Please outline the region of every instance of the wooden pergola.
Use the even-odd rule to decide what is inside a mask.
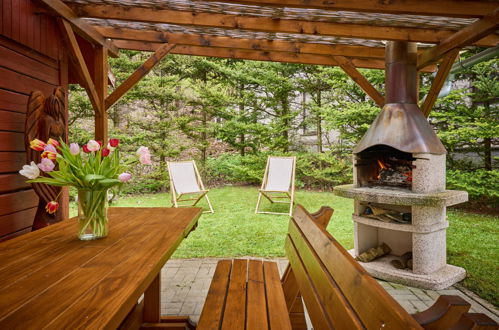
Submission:
[[[57,15],[71,55],[72,67],[80,84],[85,87],[95,112],[95,134],[98,139],[107,139],[107,110],[114,104],[157,64],[168,53],[176,54],[334,66],[339,66],[381,107],[384,103],[384,96],[359,72],[358,68],[385,69],[385,41],[405,41],[418,43],[417,69],[422,72],[437,72],[429,93],[421,107],[423,112],[428,115],[460,50],[468,46],[493,47],[499,43],[499,2],[491,0],[416,0],[394,1],[364,0],[337,0],[333,1],[313,0],[225,0],[221,1],[203,0],[122,0],[99,1],[95,0],[40,0],[52,14]],[[108,56],[118,57],[120,48],[155,52],[132,75],[108,95]],[[89,65],[77,36],[82,37],[93,46],[93,64]]]

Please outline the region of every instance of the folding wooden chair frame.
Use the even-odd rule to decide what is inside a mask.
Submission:
[[[195,162],[193,161],[173,162],[167,162],[170,180],[171,198],[172,205],[176,208],[181,207],[192,207],[196,205],[203,197],[205,197],[209,207],[210,211],[205,211],[202,213],[214,213],[214,211],[210,201],[207,194],[210,191],[205,189],[198,170]],[[177,193],[177,191],[174,184],[170,166],[171,163],[192,163],[193,165],[198,185],[201,189],[200,191],[192,192]],[[188,201],[194,201],[194,204],[181,204],[178,202],[186,202]],[[189,198],[190,196],[198,194],[193,198]],[[188,197],[183,199],[182,197]]]
[[[287,215],[292,216],[293,208],[294,204],[295,186],[295,178],[296,158],[295,156],[289,157],[275,157],[269,156],[267,163],[261,188],[260,188],[257,202],[255,210],[255,214],[266,214],[283,215]],[[271,157],[274,158],[293,158],[291,179],[290,190],[286,191],[274,191],[264,190],[268,180],[268,175]],[[259,209],[262,195],[272,203],[290,204],[290,208],[288,213],[261,211]],[[289,199],[289,201],[282,201],[276,199]]]

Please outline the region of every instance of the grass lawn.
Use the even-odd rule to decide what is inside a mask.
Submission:
[[[284,241],[289,218],[285,216],[254,214],[257,197],[257,187],[226,187],[211,190],[209,194],[215,213],[202,215],[198,227],[181,245],[173,257],[177,258],[253,256],[274,257],[284,256]],[[499,305],[499,250],[497,244],[499,240],[498,217],[449,210],[448,217],[450,224],[448,231],[448,263],[463,267],[468,271],[468,278],[464,280],[463,285],[497,306]],[[351,218],[353,211],[353,200],[338,197],[328,192],[297,191],[296,201],[313,213],[323,205],[334,207],[335,211],[327,230],[347,249],[353,248],[353,224]],[[170,194],[152,194],[122,198],[114,205],[119,206],[170,206]],[[266,200],[263,206],[269,210],[286,212],[286,205],[271,205]],[[203,201],[199,206],[206,206]]]

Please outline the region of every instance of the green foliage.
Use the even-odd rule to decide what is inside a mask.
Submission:
[[[244,183],[249,184],[260,184],[263,177],[268,156],[288,156],[293,155],[297,156],[296,177],[296,184],[298,187],[330,189],[336,185],[346,183],[351,181],[351,167],[350,158],[340,158],[334,153],[329,152],[327,153],[268,153],[250,154],[243,156],[236,154],[224,154],[217,158],[208,158],[205,169],[205,174],[208,181],[214,183],[219,183],[223,182],[227,183],[238,184]]]
[[[492,170],[478,169],[474,171],[450,170],[447,171],[447,187],[450,189],[464,190],[468,192],[470,199],[482,201],[490,204],[495,207],[499,207],[499,170]]]

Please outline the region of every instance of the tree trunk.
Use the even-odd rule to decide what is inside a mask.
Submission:
[[[492,140],[489,136],[489,138],[485,138],[483,142],[484,148],[484,159],[485,169],[490,170],[488,171],[492,170]]]
[[[201,160],[204,166],[205,162],[206,164],[207,154],[207,124],[208,118],[206,110],[203,107],[202,112],[202,127],[203,129],[201,133],[201,145],[202,143],[201,150]]]
[[[285,142],[283,146],[283,152],[288,152],[289,148],[289,130],[290,126],[289,113],[290,112],[289,107],[288,95],[287,94],[281,99],[282,109],[281,115],[283,118],[283,123],[285,128],[282,133],[282,136]]]
[[[317,151],[320,153],[324,152],[323,151],[322,134],[322,122],[320,114],[320,110],[316,114],[317,134]],[[321,99],[322,95],[320,90],[318,90],[317,98],[317,102],[318,108],[321,109],[322,101]]]

